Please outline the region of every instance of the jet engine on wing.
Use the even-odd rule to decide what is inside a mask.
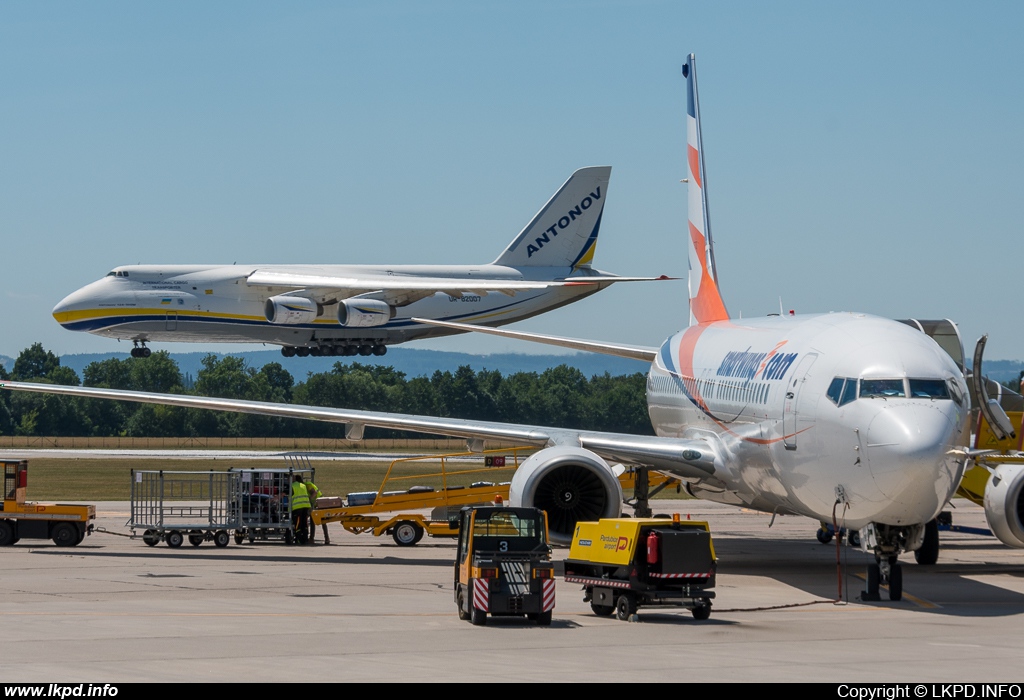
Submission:
[[[1002,464],[996,468],[989,480],[984,493],[984,505],[986,518],[993,533],[1005,544],[1012,547],[1024,548],[1024,464]]]
[[[515,507],[532,506],[545,510],[548,514],[549,536],[554,544],[569,544],[577,522],[620,517],[623,494],[620,484],[607,462],[595,453],[578,447],[556,446],[542,449],[531,456],[516,470],[510,485],[510,504]]]
[[[372,299],[349,299],[341,301],[338,305],[338,322],[344,327],[372,327],[384,325],[394,317],[397,309],[383,301]]]
[[[312,323],[318,315],[318,307],[315,301],[303,297],[284,295],[267,298],[264,307],[265,316],[268,322],[280,325],[290,325]]]

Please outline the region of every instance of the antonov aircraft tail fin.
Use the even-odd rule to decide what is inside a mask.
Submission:
[[[690,325],[723,320],[728,320],[729,316],[719,291],[707,202],[705,165],[701,134],[700,116],[695,69],[695,55],[690,53],[682,69],[687,85],[687,155],[688,189],[689,273]]]
[[[611,166],[598,166],[579,169],[569,178],[493,263],[512,267],[537,266],[568,267],[577,268],[590,266],[594,255],[611,171]]]

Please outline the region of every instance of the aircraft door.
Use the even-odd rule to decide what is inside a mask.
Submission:
[[[797,423],[800,407],[800,399],[801,389],[805,381],[807,373],[817,358],[817,353],[808,353],[801,358],[795,370],[787,382],[783,418],[783,441],[786,450],[797,450],[797,434],[799,430]]]
[[[170,331],[176,331],[177,321],[178,316],[177,312],[167,312],[165,316],[165,330]]]

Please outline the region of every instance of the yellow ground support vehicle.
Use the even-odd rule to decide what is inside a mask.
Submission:
[[[498,505],[485,507],[466,507],[460,511],[459,534],[454,573],[454,597],[460,619],[471,621],[475,625],[485,625],[489,616],[525,616],[543,626],[550,626],[555,602],[554,568],[548,543],[547,519],[545,511],[534,508],[515,508]]]
[[[45,503],[26,501],[28,462],[24,460],[16,461],[3,460],[4,484],[4,498],[0,518],[0,546],[13,545],[21,539],[52,539],[56,545],[69,547],[78,545],[93,529],[96,516],[95,506]]]
[[[699,521],[680,521],[677,514],[671,519],[604,519],[597,522],[579,522],[575,530],[564,572],[566,582],[583,584],[585,602],[590,602],[594,613],[601,616],[616,615],[619,620],[629,620],[640,607],[681,607],[689,609],[696,620],[706,620],[710,615],[717,568],[717,563],[708,523]]]

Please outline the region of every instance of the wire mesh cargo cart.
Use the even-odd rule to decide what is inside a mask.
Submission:
[[[314,481],[315,471],[304,457],[288,461],[306,467],[279,469],[230,469],[229,473],[238,475],[240,482],[240,494],[235,509],[239,522],[234,534],[235,543],[242,544],[246,539],[251,543],[256,541],[281,540],[290,545],[294,539],[290,498],[291,484],[295,475],[299,475],[306,481]]]
[[[134,535],[137,530],[143,530],[142,540],[151,547],[162,541],[175,548],[180,547],[186,539],[195,547],[209,540],[220,548],[229,545],[231,533],[241,527],[239,506],[242,495],[240,474],[227,472],[149,471],[132,470],[131,499],[131,516],[128,524]]]

